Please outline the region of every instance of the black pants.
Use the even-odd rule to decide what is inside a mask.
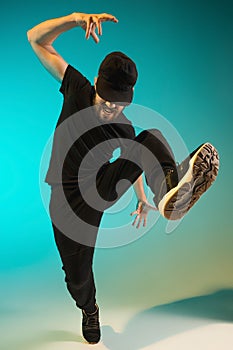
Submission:
[[[111,163],[104,164],[99,170],[96,179],[96,186],[99,194],[104,200],[104,205],[97,209],[86,202],[77,187],[71,185],[63,187],[65,194],[65,198],[61,194],[61,186],[52,187],[50,206],[50,212],[52,221],[56,244],[60,254],[65,274],[65,280],[70,293],[79,308],[84,309],[88,312],[94,311],[96,301],[95,296],[96,292],[92,268],[95,241],[97,236],[98,230],[104,210],[113,205],[130,187],[144,171],[147,184],[151,189],[154,194],[154,203],[158,205],[160,184],[164,177],[164,169],[172,169],[176,172],[176,166],[173,152],[162,134],[157,129],[152,129],[141,132],[135,139],[134,142],[121,157]],[[73,212],[81,220],[71,219]],[[87,190],[92,194],[92,185]],[[129,181],[119,181],[124,179]],[[96,195],[92,195],[92,200],[95,196]]]

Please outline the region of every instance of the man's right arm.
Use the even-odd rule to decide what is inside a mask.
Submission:
[[[63,58],[55,49],[53,45],[54,40],[61,34],[75,27],[79,26],[86,31],[86,39],[92,36],[95,42],[98,43],[99,39],[95,31],[96,27],[98,30],[98,34],[102,36],[102,29],[101,22],[110,21],[117,23],[119,21],[114,16],[105,13],[101,14],[74,13],[67,16],[48,20],[39,24],[27,32],[28,39],[35,53],[43,65],[57,80],[61,82],[68,64]]]

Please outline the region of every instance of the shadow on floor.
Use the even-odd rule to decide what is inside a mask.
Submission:
[[[130,319],[121,333],[116,333],[113,328],[107,325],[101,327],[102,333],[102,341],[105,347],[110,350],[140,350],[159,341],[170,337],[180,333],[213,323],[225,322],[233,322],[233,290],[222,290],[213,294],[204,296],[196,297],[179,301],[164,305],[158,306],[142,311],[135,315]],[[77,349],[79,348],[79,344],[84,342],[83,338],[75,333],[69,332],[62,330],[49,330],[41,333],[28,338],[23,341],[18,341],[17,346],[17,350],[31,350],[44,344],[55,342],[73,342],[77,343]],[[11,344],[3,350],[12,350],[12,344]]]
[[[103,336],[102,337],[104,345],[110,350],[138,350],[155,343],[161,340],[192,329],[213,323],[220,322],[233,322],[233,290],[222,290],[213,294],[204,296],[196,297],[179,301],[164,305],[154,307],[136,314],[133,318],[129,320],[122,333],[117,333],[109,326],[103,326],[102,329]]]

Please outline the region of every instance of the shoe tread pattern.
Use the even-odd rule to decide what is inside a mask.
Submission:
[[[199,199],[209,188],[213,183],[215,181],[218,174],[219,166],[219,156],[217,151],[214,146],[209,143],[207,143],[202,146],[200,150],[197,154],[193,164],[192,171],[192,177],[189,182],[185,182],[173,195],[166,204],[164,210],[164,215],[167,219],[171,220],[175,220],[180,219],[188,212]]]

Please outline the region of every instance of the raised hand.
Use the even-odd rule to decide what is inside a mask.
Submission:
[[[81,13],[83,14],[78,14],[81,16],[80,25],[85,31],[85,36],[87,40],[91,35],[97,44],[99,40],[98,34],[100,37],[102,34],[102,22],[105,22],[110,21],[116,23],[118,22],[118,19],[114,16],[110,14],[105,13],[97,14],[89,14]],[[97,34],[96,31],[96,27],[97,29]]]

